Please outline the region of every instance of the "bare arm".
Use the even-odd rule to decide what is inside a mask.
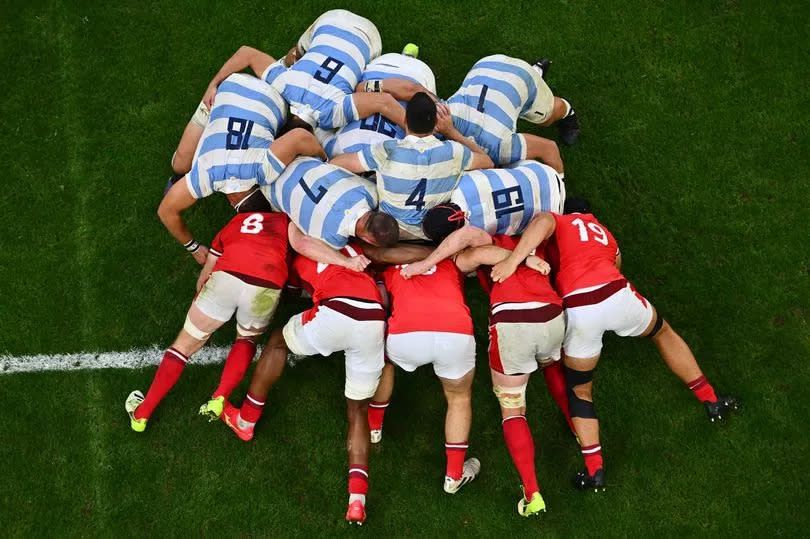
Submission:
[[[170,233],[180,244],[185,246],[194,240],[192,235],[181,215],[183,211],[198,201],[191,194],[187,186],[187,179],[183,178],[171,187],[162,200],[157,211],[159,218]],[[208,252],[208,248],[202,245],[191,253],[197,262],[201,265],[205,263]]]
[[[473,271],[482,265],[494,265],[508,257],[511,251],[495,245],[485,245],[466,249],[456,256],[455,263],[461,272],[466,273]]]
[[[288,235],[291,247],[300,254],[320,263],[336,265],[357,271],[363,271],[370,261],[363,255],[349,258],[337,251],[321,240],[304,234],[293,222],[290,222],[288,228]]]
[[[352,98],[358,112],[358,118],[365,118],[374,114],[379,113],[402,128],[406,128],[405,110],[390,93],[377,93],[357,92],[352,94]]]
[[[393,247],[381,247],[363,243],[363,251],[373,263],[380,264],[408,264],[426,258],[434,249],[428,246],[400,243]]]
[[[467,225],[455,231],[442,241],[440,245],[427,257],[417,262],[413,263],[402,269],[402,274],[406,279],[424,273],[443,260],[452,256],[464,249],[470,247],[474,247],[491,244],[492,240],[491,236],[484,231],[475,227]]]
[[[198,293],[207,280],[210,276],[213,270],[215,264],[219,257],[216,256],[209,251],[206,261],[201,271],[196,284],[196,289]]]
[[[492,272],[492,277],[495,282],[502,282],[507,278],[513,274],[519,264],[525,260],[530,254],[532,250],[538,246],[553,233],[556,227],[556,223],[552,215],[548,212],[543,212],[534,217],[522,235],[520,240],[515,248],[509,257],[494,266]]]
[[[297,156],[302,155],[316,157],[326,161],[326,156],[321,145],[313,134],[302,128],[295,128],[286,133],[272,143],[270,149],[274,156],[286,166],[290,164]]]
[[[273,57],[255,48],[243,45],[227,60],[216,74],[209,84],[204,96],[203,100],[210,110],[213,104],[213,99],[218,85],[231,74],[239,72],[249,67],[253,70],[256,76],[260,77],[267,67],[275,61]]]
[[[621,270],[622,258],[622,254],[617,248],[617,252],[615,260],[615,265],[618,270]]]
[[[406,79],[394,78],[388,78],[378,82],[381,82],[383,92],[390,94],[398,101],[409,101],[416,93],[425,92],[435,100],[439,101],[436,96],[426,88],[420,84]],[[366,86],[367,82],[359,82],[355,89],[357,92],[366,92]]]
[[[347,170],[354,173],[359,173],[366,172],[367,170],[359,156],[359,151],[354,153],[340,154],[331,159],[329,163]]]

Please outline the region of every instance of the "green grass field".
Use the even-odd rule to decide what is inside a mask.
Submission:
[[[500,536],[546,533],[557,536],[805,536],[810,522],[807,501],[809,370],[810,224],[810,92],[810,7],[803,1],[758,2],[754,0],[551,2],[381,2],[362,0],[349,7],[377,22],[387,53],[415,41],[435,73],[440,94],[450,96],[476,58],[499,52],[530,59],[546,54],[555,60],[549,84],[574,104],[584,125],[580,145],[563,149],[570,192],[586,196],[622,246],[625,272],[689,342],[715,387],[739,394],[745,409],[728,423],[709,425],[702,409],[657,357],[650,343],[607,337],[596,389],[610,489],[600,496],[572,491],[569,477],[581,467],[580,455],[539,378],[530,382],[529,415],[538,448],[538,474],[550,511],[539,519],[523,520],[515,512],[520,482],[506,451],[486,368],[485,299],[470,281],[468,299],[476,317],[479,351],[470,455],[482,459],[481,477],[455,497],[442,494],[444,399],[430,369],[398,378],[382,445],[372,453],[368,525],[353,531],[343,521],[346,499],[342,360],[311,359],[289,369],[271,396],[254,442],[245,445],[221,424],[206,424],[195,412],[218,381],[219,367],[189,367],[141,436],[130,431],[122,403],[131,388],[147,388],[155,369],[0,374],[0,536],[15,536]],[[0,352],[12,355],[121,350],[170,342],[182,324],[198,269],[162,227],[155,214],[179,135],[216,69],[242,43],[281,55],[329,4],[318,2],[46,2],[6,1],[0,23],[0,64],[6,87],[0,100],[0,161],[4,166],[0,263]],[[212,197],[189,212],[192,229],[207,242],[231,214],[223,198]],[[275,318],[278,325],[303,305],[289,304]],[[212,342],[226,345],[233,336],[229,325]],[[554,138],[556,131],[522,127]]]

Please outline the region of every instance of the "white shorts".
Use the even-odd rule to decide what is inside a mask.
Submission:
[[[528,110],[520,115],[520,118],[535,124],[541,124],[545,122],[552,116],[554,104],[554,97],[553,93],[541,76],[533,67],[530,71],[533,77],[537,89],[537,93],[534,101],[530,106]]]
[[[598,355],[602,347],[602,334],[607,331],[612,331],[621,336],[641,336],[652,321],[654,310],[651,303],[638,294],[628,282],[626,286],[606,299],[596,304],[566,308],[567,327],[563,345],[566,355],[575,358],[590,358]],[[574,291],[566,296],[566,299],[576,294],[592,291],[606,284]]]
[[[236,319],[239,326],[244,329],[252,332],[263,331],[268,325],[278,305],[280,296],[280,289],[262,287],[250,284],[224,271],[215,271],[211,275],[193,302],[207,317],[226,323],[236,312]]]
[[[378,30],[372,21],[349,11],[341,9],[335,9],[324,12],[315,21],[302,35],[298,40],[297,47],[300,53],[304,53],[309,50],[316,27],[322,24],[331,24],[339,28],[354,28],[360,31],[365,37],[370,50],[370,61],[381,55],[382,47],[381,37]]]
[[[346,398],[354,400],[364,400],[372,397],[376,391],[384,364],[384,347],[385,311],[379,303],[365,302],[347,298],[331,298],[320,305],[292,317],[283,329],[283,335],[288,348],[292,353],[300,355],[327,355],[344,350],[346,371],[345,390]],[[357,319],[363,317],[369,319]]]
[[[423,331],[388,335],[385,349],[387,358],[396,365],[409,372],[413,372],[418,367],[432,363],[436,375],[442,378],[453,380],[460,379],[475,367],[475,341],[472,335],[456,333]]]
[[[491,313],[489,331],[490,335],[489,358],[490,367],[497,372],[508,375],[527,374],[536,371],[539,365],[544,366],[559,360],[565,332],[565,317],[561,306],[538,302],[531,303],[505,303],[494,306]]]

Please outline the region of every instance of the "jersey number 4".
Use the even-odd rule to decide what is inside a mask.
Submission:
[[[254,121],[233,117],[228,118],[227,132],[228,131],[226,141],[226,149],[231,150],[235,150],[240,149],[244,150],[249,148],[249,141]]]
[[[405,206],[415,206],[416,211],[421,211],[425,205],[424,198],[426,194],[427,180],[426,178],[422,178],[419,182],[416,188],[409,196],[405,202]]]
[[[251,234],[259,234],[263,229],[263,215],[256,213],[258,214],[253,214],[245,218],[240,229],[240,233]]]
[[[578,227],[581,242],[585,242],[589,240],[588,230],[593,234],[591,239],[604,245],[608,245],[608,239],[606,231],[602,227],[595,223],[587,223],[587,229],[586,224],[583,220],[579,218],[571,221],[571,224]]]

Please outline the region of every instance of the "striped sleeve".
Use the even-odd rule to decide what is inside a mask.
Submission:
[[[366,170],[379,170],[388,159],[388,153],[384,142],[367,146],[358,153],[361,163]]]
[[[266,83],[271,84],[280,75],[286,71],[286,68],[283,63],[283,59],[281,59],[269,65],[266,69],[262,74],[260,78],[266,82]]]
[[[461,146],[462,151],[461,158],[461,170],[464,171],[470,170],[472,163],[472,151],[467,147],[458,143],[454,142],[452,143]]]

